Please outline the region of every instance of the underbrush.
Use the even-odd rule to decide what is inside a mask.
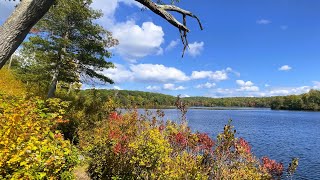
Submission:
[[[56,130],[58,125],[67,122],[63,115],[65,113],[64,108],[64,103],[57,99],[52,99],[45,101],[37,98],[27,99],[20,97],[16,97],[0,94],[0,175],[0,179],[73,179],[73,175],[71,172],[78,161],[77,152],[76,148],[68,141],[64,139],[63,135],[60,131]]]
[[[137,111],[132,111],[122,115],[112,112],[107,120],[100,122],[98,126],[91,131],[94,140],[86,147],[88,151],[89,161],[88,174],[93,179],[240,179],[279,179],[279,178],[292,175],[294,171],[285,171],[283,164],[265,157],[260,160],[252,154],[250,145],[242,138],[235,137],[236,132],[230,122],[225,126],[223,132],[218,135],[215,141],[207,133],[192,132],[185,122],[180,124],[169,121],[163,121],[163,112],[157,110],[157,115],[151,116],[139,116]]]
[[[297,158],[293,160],[288,169],[284,168],[283,164],[265,157],[258,159],[252,154],[250,144],[242,138],[236,137],[236,132],[230,121],[216,139],[212,139],[207,133],[194,132],[189,128],[185,119],[186,109],[182,102],[178,102],[177,106],[181,113],[181,124],[170,121],[164,121],[164,113],[159,110],[155,113],[148,112],[144,115],[140,115],[133,108],[122,115],[116,111],[117,105],[114,100],[103,101],[94,93],[89,97],[76,96],[70,97],[68,102],[57,99],[44,100],[34,97],[17,96],[0,93],[0,179],[74,179],[73,170],[81,161],[91,179],[277,179],[285,177],[291,177],[297,168],[298,163]],[[84,168],[77,173],[84,175]]]

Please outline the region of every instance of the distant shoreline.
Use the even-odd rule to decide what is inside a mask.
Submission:
[[[271,108],[259,107],[206,107],[198,106],[200,107],[194,106],[186,108],[189,109],[194,109],[211,110],[271,110]],[[166,107],[138,107],[138,109],[175,109],[177,108],[173,106],[170,106]]]

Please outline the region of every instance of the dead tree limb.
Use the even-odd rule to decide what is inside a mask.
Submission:
[[[182,41],[184,48],[183,46],[182,58],[184,55],[185,51],[188,46],[187,34],[190,30],[188,28],[186,24],[186,16],[188,16],[196,19],[198,22],[200,29],[203,30],[203,27],[199,18],[191,12],[178,7],[173,5],[168,5],[158,4],[154,2],[151,0],[135,0],[151,10],[153,12],[169,22],[171,24],[177,28],[179,29],[181,40]],[[168,12],[173,11],[181,14],[183,18],[183,22],[182,23],[177,20],[173,15]]]

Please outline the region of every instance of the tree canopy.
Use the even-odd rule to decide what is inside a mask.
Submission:
[[[111,33],[105,30],[99,25],[92,21],[102,16],[100,12],[90,8],[91,1],[77,0],[57,0],[56,3],[50,10],[36,25],[32,30],[33,33],[23,45],[22,53],[24,61],[29,62],[21,66],[23,73],[32,75],[35,70],[41,72],[41,79],[37,78],[31,81],[38,81],[46,77],[51,79],[48,97],[53,97],[55,90],[58,81],[69,83],[81,82],[80,75],[87,77],[99,79],[101,82],[114,83],[111,79],[97,72],[107,68],[113,67],[112,63],[104,59],[111,57],[111,53],[107,49],[117,44],[116,40],[112,38]]]
[[[12,14],[0,28],[0,42],[2,42],[0,45],[0,68],[2,68],[6,62],[19,46],[23,41],[31,29],[48,11],[55,1],[53,0],[22,0]],[[203,28],[200,22],[199,18],[189,11],[185,10],[173,5],[173,2],[179,2],[179,0],[171,0],[167,6],[164,1],[158,0],[155,2],[151,0],[135,0],[149,9],[153,12],[161,17],[177,28],[180,32],[180,36],[184,46],[183,53],[188,46],[187,35],[189,30],[186,24],[186,17],[188,16],[197,19],[202,30]],[[176,12],[182,15],[183,19],[182,23],[177,20],[173,15],[168,12],[172,11]],[[84,5],[93,1],[88,0],[84,1]]]

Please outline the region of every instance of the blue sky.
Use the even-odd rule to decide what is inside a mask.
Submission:
[[[159,17],[146,10],[141,11],[141,6],[132,0],[94,0],[93,7],[100,9],[104,12],[105,16],[97,22],[113,33],[120,43],[117,47],[110,49],[115,54],[110,60],[116,64],[117,68],[102,72],[116,81],[115,85],[94,85],[98,88],[111,88],[157,92],[174,95],[222,97],[237,96],[267,96],[297,94],[303,93],[313,88],[320,89],[320,50],[320,25],[317,21],[320,17],[320,1],[314,0],[305,1],[301,0],[206,0],[200,0],[192,2],[183,0],[178,5],[195,13],[202,21],[205,30],[200,31],[195,19],[188,18],[187,22],[191,31],[188,35],[190,46],[184,58],[181,58],[182,48],[178,30]],[[13,9],[7,1],[0,0],[0,22],[4,20]],[[174,14],[180,21],[181,15]],[[88,88],[89,84],[83,87]]]

